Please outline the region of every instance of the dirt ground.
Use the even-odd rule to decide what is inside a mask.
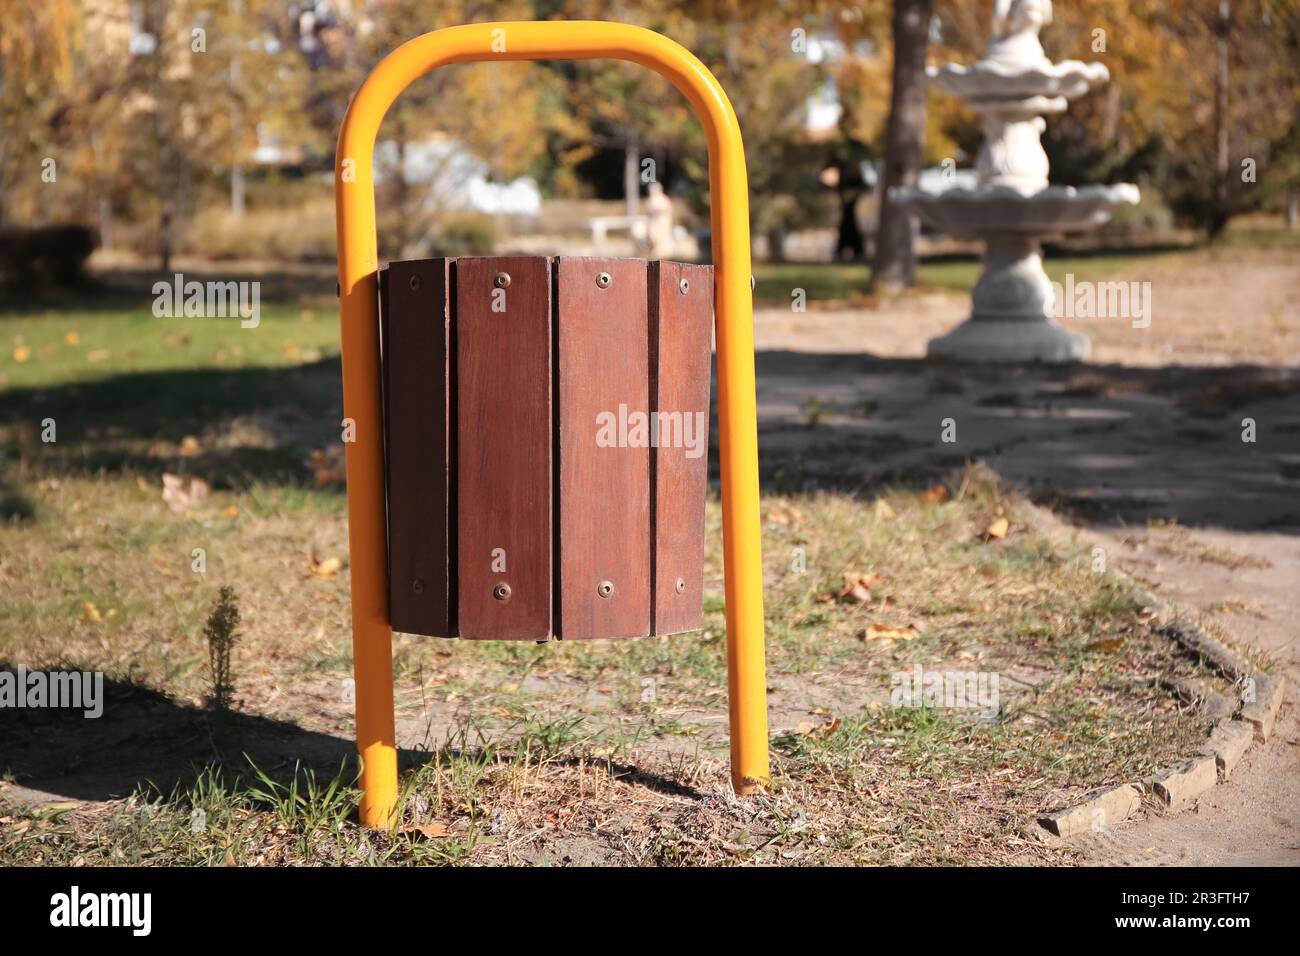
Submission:
[[[1192,263],[1155,260],[1118,279],[1151,282],[1153,309],[1150,328],[1136,330],[1122,320],[1066,321],[1094,339],[1091,359],[1073,367],[954,368],[924,361],[925,342],[965,318],[968,303],[961,297],[928,293],[868,312],[763,310],[756,318],[760,418],[765,470],[806,485],[835,482],[834,454],[871,465],[882,477],[940,468],[962,460],[982,460],[1077,527],[1110,561],[1186,609],[1199,613],[1204,624],[1288,680],[1280,722],[1267,748],[1253,748],[1230,781],[1213,789],[1193,811],[1166,817],[1156,810],[1083,844],[1095,864],[1300,864],[1300,727],[1295,706],[1300,667],[1295,620],[1300,614],[1300,265],[1294,252],[1280,251],[1203,253]],[[834,451],[814,471],[800,465],[809,446]],[[939,434],[947,418],[955,425],[955,441],[943,443]],[[1255,442],[1242,441],[1247,417],[1256,423]]]
[[[376,843],[349,823],[352,796],[343,794],[310,826],[280,823],[275,801],[208,790],[153,804],[136,797],[143,781],[169,793],[181,768],[249,760],[296,779],[298,761],[330,778],[353,755],[348,576],[320,565],[347,552],[342,493],[328,458],[307,468],[324,487],[302,490],[299,458],[336,445],[338,366],[332,357],[303,358],[327,339],[297,307],[265,322],[267,347],[297,361],[287,369],[187,367],[68,385],[58,373],[42,386],[11,390],[14,418],[48,414],[77,423],[85,438],[59,457],[20,457],[12,497],[33,516],[0,536],[0,603],[10,663],[63,662],[110,674],[111,721],[20,718],[0,744],[16,775],[0,781],[0,849],[28,862],[332,862],[717,863],[1300,863],[1295,579],[1300,568],[1300,273],[1293,253],[1233,251],[1135,259],[1133,281],[1151,281],[1155,312],[1147,330],[1112,321],[1067,323],[1094,336],[1094,358],[1070,367],[953,367],[924,360],[925,342],[965,317],[965,297],[926,292],[876,310],[758,311],[756,323],[772,752],[780,789],[756,802],[729,796],[718,505],[709,503],[705,633],[694,639],[509,648],[398,637],[395,646],[398,731],[418,818],[446,822],[448,835]],[[1200,744],[1202,716],[1161,690],[1154,676],[1196,667],[1081,561],[1092,547],[1290,682],[1276,735],[1189,812],[1165,818],[1157,810],[1082,844],[1055,846],[1032,839],[1035,818],[1098,785],[1143,777]],[[928,719],[884,705],[889,674],[935,660],[1003,674],[1006,718],[993,724]],[[213,580],[239,583],[243,615],[237,727],[222,744],[202,703],[206,654],[199,631],[213,588],[189,567],[194,545],[208,549]],[[1057,556],[1026,526],[996,544],[984,531],[1011,488],[1050,509],[1078,534],[1070,555]],[[211,497],[173,515],[159,499],[158,471],[178,469],[210,478]],[[829,599],[851,569],[882,572],[864,604]],[[920,624],[902,644],[870,644],[871,625]],[[203,805],[214,824],[193,835],[189,814]],[[66,346],[50,342],[32,352],[52,363]],[[961,475],[993,476],[977,494]],[[806,572],[791,570],[795,551],[808,557]],[[937,488],[954,496],[940,507],[928,495]],[[196,338],[195,353],[228,346]]]

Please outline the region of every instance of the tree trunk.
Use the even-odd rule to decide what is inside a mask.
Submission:
[[[639,208],[639,196],[640,186],[639,177],[640,169],[639,144],[637,134],[631,129],[625,142],[623,181],[626,215],[632,217],[637,215]]]
[[[782,228],[773,228],[766,233],[768,245],[768,261],[774,263],[782,263],[786,262],[785,245],[786,231]]]
[[[1216,238],[1226,226],[1231,213],[1230,208],[1229,177],[1231,173],[1229,133],[1229,84],[1230,80],[1229,37],[1231,26],[1231,9],[1227,0],[1220,1],[1217,29],[1217,67],[1215,77],[1215,110],[1214,117],[1216,146],[1214,204],[1206,226],[1210,238]]]
[[[230,65],[230,83],[232,98],[231,123],[232,156],[230,186],[231,209],[234,218],[242,218],[245,211],[245,182],[241,155],[242,119],[241,99],[242,93],[241,85],[242,81],[240,54],[240,46],[243,41],[242,32],[242,19],[243,7],[242,0],[232,0],[231,11],[235,26]]]
[[[890,293],[912,285],[915,280],[915,254],[914,249],[915,217],[889,200],[889,190],[894,187],[915,186],[921,169],[926,116],[925,62],[934,0],[895,0],[892,19],[893,55],[891,103],[887,129],[883,174],[880,183],[880,212],[871,285],[873,291]]]

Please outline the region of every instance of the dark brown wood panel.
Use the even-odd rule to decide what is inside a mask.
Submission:
[[[647,265],[642,259],[565,258],[557,260],[557,402],[559,410],[558,459],[558,634],[565,639],[644,636],[650,632],[650,486]]]
[[[482,639],[543,640],[550,636],[552,619],[551,272],[549,259],[534,257],[459,258],[453,265],[458,400],[457,405],[458,624],[461,637]]]
[[[454,636],[454,504],[451,465],[450,332],[448,260],[438,259],[392,262],[381,278],[386,466],[389,548],[390,617],[394,630],[430,636]]]
[[[702,626],[704,510],[707,480],[711,337],[713,309],[713,268],[666,261],[650,263],[649,287],[650,363],[653,408],[659,417],[659,441],[652,462],[654,517],[654,587],[652,633],[660,635],[695,630]]]

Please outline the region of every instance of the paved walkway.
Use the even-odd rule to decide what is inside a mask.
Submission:
[[[1163,274],[1155,287],[1170,307],[1142,336],[1111,327],[1086,329],[1098,336],[1097,361],[1070,367],[954,367],[924,361],[924,342],[964,317],[966,305],[960,297],[929,296],[880,311],[791,313],[783,310],[761,311],[756,317],[761,466],[768,486],[873,490],[889,483],[923,488],[968,461],[981,460],[1104,547],[1113,562],[1224,631],[1234,642],[1260,651],[1289,680],[1282,715],[1269,747],[1252,751],[1228,783],[1213,790],[1192,813],[1137,820],[1088,845],[1094,863],[1300,864],[1300,721],[1295,707],[1300,676],[1300,346],[1300,268],[1284,272],[1266,262],[1215,276],[1212,298],[1201,275]],[[1241,337],[1224,337],[1224,306],[1239,301],[1258,311],[1241,313]],[[1254,422],[1254,442],[1243,441],[1244,418]]]

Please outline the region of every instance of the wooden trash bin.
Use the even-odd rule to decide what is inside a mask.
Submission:
[[[337,145],[335,180],[353,642],[361,822],[368,827],[392,826],[399,807],[391,629],[439,635],[533,639],[667,633],[699,626],[700,547],[705,461],[687,448],[634,444],[630,399],[626,431],[618,414],[624,396],[645,395],[645,413],[707,409],[708,308],[713,305],[718,389],[718,441],[732,785],[738,795],[753,793],[769,780],[748,190],[742,136],[727,94],[702,62],[680,44],[644,28],[602,21],[471,23],[422,34],[394,50],[373,69],[348,106]],[[442,65],[485,61],[614,58],[651,68],[672,83],[693,107],[708,141],[713,271],[675,264],[583,259],[464,259],[401,263],[379,270],[373,161],[381,120],[411,82]],[[588,439],[595,411],[615,415],[613,447]]]
[[[477,257],[395,261],[381,272],[380,285],[390,617],[394,630],[429,636],[533,641],[662,635],[699,629],[702,613],[704,506],[707,478],[713,271],[709,266],[618,258]]]

